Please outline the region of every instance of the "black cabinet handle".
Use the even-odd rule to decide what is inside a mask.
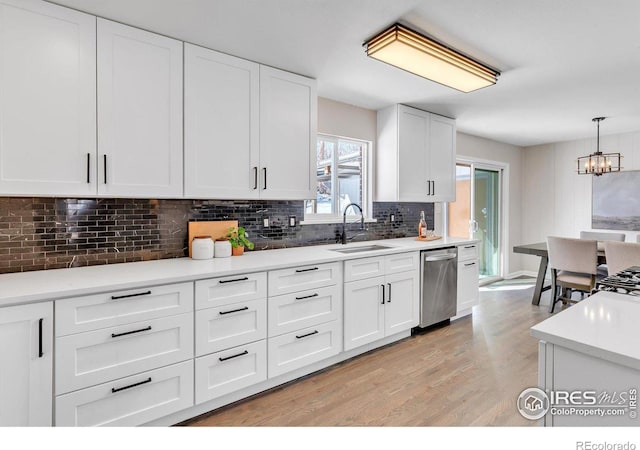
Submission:
[[[147,327],[142,329],[120,333],[112,333],[111,336],[113,338],[142,332],[151,330],[153,328],[150,326]]]
[[[301,300],[311,298],[318,297],[319,294],[317,293],[313,293],[315,294],[299,297],[295,297],[296,300]]]
[[[250,308],[245,306],[246,307],[243,307],[238,309],[227,311],[220,311],[219,314],[222,315],[230,314],[242,311],[248,310]]]
[[[295,273],[300,273],[312,271],[319,270],[319,268],[317,267],[312,267],[314,268],[300,269],[296,269]]]
[[[387,283],[388,289],[388,298],[387,303],[390,303],[391,301],[391,283]]]
[[[254,176],[254,185],[253,189],[256,190],[258,187],[258,168],[256,165],[254,168],[253,166]]]
[[[432,185],[432,194],[430,195],[435,195],[435,181],[431,181]]]
[[[149,378],[143,381],[126,386],[119,388],[112,388],[110,392],[114,393],[128,389],[139,386],[144,384],[149,383],[153,380],[150,376]]]
[[[38,358],[42,358],[44,354],[43,351],[43,318],[39,318],[38,328],[39,332],[38,345]]]
[[[428,190],[427,194],[428,196],[431,195],[431,181],[429,180],[427,180],[427,192]]]
[[[315,331],[302,335],[296,335],[297,340],[298,339],[300,339],[313,335],[317,334],[320,332],[317,330],[313,330]]]
[[[267,188],[267,168],[265,167],[263,167],[263,177],[264,185],[263,189],[266,190]]]
[[[477,263],[474,262],[470,263],[465,263],[464,266],[472,266],[476,264]]]
[[[219,361],[223,362],[231,359],[246,355],[249,353],[247,350],[244,351],[238,354],[226,357],[219,357]]]
[[[103,166],[104,180],[104,184],[107,184],[107,156],[105,153],[103,156]]]
[[[90,183],[90,153],[87,153],[87,183]]]
[[[385,288],[384,284],[379,285],[382,287],[382,303],[384,306],[385,302]]]
[[[236,282],[245,281],[249,280],[249,278],[247,277],[243,277],[241,278],[226,280],[219,280],[219,282],[220,284]]]
[[[475,245],[470,245],[468,246],[463,247],[466,249],[475,248]]]
[[[151,290],[143,292],[131,294],[116,296],[111,296],[111,299],[114,300],[122,299],[127,298],[142,296],[151,294]]]

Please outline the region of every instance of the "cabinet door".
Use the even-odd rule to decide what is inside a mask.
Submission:
[[[455,120],[434,114],[430,114],[429,154],[428,169],[430,175],[429,178],[432,182],[431,189],[431,195],[428,201],[441,202],[455,201],[455,169],[456,147],[456,125]]]
[[[260,196],[264,199],[308,199],[315,198],[316,166],[317,96],[315,80],[268,67],[260,66]]]
[[[385,310],[385,335],[388,336],[411,329],[413,327],[418,325],[418,314],[419,280],[417,271],[412,271],[405,273],[400,273],[386,276],[386,289],[387,287]]]
[[[399,201],[430,201],[428,194],[428,152],[429,119],[430,113],[401,105],[398,109],[398,147],[399,155],[398,159],[399,169],[398,183],[399,187]]]
[[[258,198],[259,144],[259,64],[189,44],[185,44],[185,196],[199,198]]]
[[[479,266],[477,260],[470,260],[468,261],[458,263],[457,288],[457,311],[460,312],[478,304],[479,298]]]
[[[182,89],[182,42],[106,20],[98,19],[97,32],[98,148],[99,159],[98,182],[98,194],[111,196],[181,197],[183,193],[182,184]]]
[[[29,0],[1,0],[0,5],[0,150],[0,195],[88,196],[96,193],[96,162],[95,17],[45,2]]]
[[[52,401],[53,341],[53,302],[2,308],[0,312],[0,379],[0,426],[51,426]]]
[[[385,276],[346,283],[344,285],[344,349],[349,350],[385,337],[385,306],[382,302],[385,288]]]

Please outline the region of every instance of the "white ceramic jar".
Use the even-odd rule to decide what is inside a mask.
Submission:
[[[223,257],[230,257],[232,253],[231,246],[230,242],[227,240],[216,240],[215,243],[215,256],[216,258]]]
[[[210,259],[214,257],[214,242],[210,236],[195,236],[192,242],[192,259],[199,260],[203,260]]]

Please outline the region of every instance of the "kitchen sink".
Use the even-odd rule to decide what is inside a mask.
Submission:
[[[389,249],[394,248],[394,247],[382,245],[368,245],[366,246],[361,246],[348,248],[334,249],[331,251],[347,254],[364,252]]]

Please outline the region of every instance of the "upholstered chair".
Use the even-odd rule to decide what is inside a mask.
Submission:
[[[640,243],[632,243],[608,241],[604,243],[605,247],[605,254],[607,261],[609,275],[613,275],[632,266],[640,266]]]

